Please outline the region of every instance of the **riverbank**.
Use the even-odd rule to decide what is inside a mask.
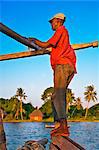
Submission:
[[[21,122],[19,123],[24,122],[52,122],[53,124],[53,120],[51,119],[45,119],[47,120],[38,121],[24,120],[3,120],[3,122],[10,123],[10,122],[13,123]],[[68,122],[99,122],[99,120],[85,119],[74,119],[76,120],[72,119],[69,119]]]

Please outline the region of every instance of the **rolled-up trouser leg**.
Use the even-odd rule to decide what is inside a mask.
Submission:
[[[67,87],[74,75],[74,69],[68,64],[65,65],[57,65],[54,72],[54,92],[53,96],[54,95],[52,99],[53,101],[54,106],[54,110],[52,111],[56,112],[54,114],[54,120],[57,120],[58,117],[58,120],[62,119],[66,119],[66,89]]]

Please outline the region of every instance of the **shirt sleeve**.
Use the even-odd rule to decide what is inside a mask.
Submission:
[[[62,34],[62,30],[60,29],[56,30],[56,32],[54,34],[48,41],[51,45],[56,46],[56,45],[60,38]]]

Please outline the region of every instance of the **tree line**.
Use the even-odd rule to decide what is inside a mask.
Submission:
[[[22,100],[26,100],[27,96],[23,89],[21,88],[17,88],[16,93],[14,96],[9,99],[6,99],[0,98],[0,106],[3,113],[2,112],[2,117],[6,120],[21,120],[25,119],[25,120],[29,119],[29,114],[36,109],[31,105],[31,103],[26,104],[22,102],[24,101]],[[71,89],[68,88],[66,92],[66,113],[68,117],[68,118],[83,117],[84,117],[86,120],[88,115],[89,109],[89,104],[91,101],[96,102],[97,100],[97,92],[95,90],[94,85],[90,85],[88,86],[87,86],[84,93],[84,97],[87,102],[86,109],[83,109],[82,102],[81,103],[81,98],[79,97],[76,98],[74,94]],[[51,97],[54,91],[54,88],[52,87],[48,87],[50,88],[45,89],[41,96],[41,100],[42,99],[44,103],[41,107],[40,109],[42,112],[44,117],[43,117],[44,119],[48,118],[53,117],[51,102]],[[93,112],[90,113],[93,115]],[[96,111],[94,110],[93,110],[94,112]]]
[[[84,119],[87,119],[89,107],[89,104],[91,101],[96,102],[97,100],[97,92],[95,90],[94,85],[91,85],[87,86],[84,93],[84,97],[85,101],[87,101],[86,109],[83,109],[82,102],[81,103],[81,98],[79,97],[76,98],[73,92],[71,91],[73,90],[68,88],[66,92],[66,113],[68,118],[73,118],[78,116],[79,117],[84,117]],[[51,97],[54,91],[54,88],[52,87],[50,87],[46,89],[43,93],[41,97],[41,98],[44,102],[44,104],[41,109],[45,115],[45,117],[52,115],[51,99]],[[95,112],[94,109],[93,111]]]
[[[32,105],[31,103],[26,103],[28,104],[23,103],[23,100],[26,100],[27,95],[25,94],[24,89],[20,88],[17,88],[16,94],[12,97],[9,99],[0,98],[0,106],[3,113],[2,114],[3,116],[1,117],[6,119],[4,120],[11,120],[15,119],[13,120],[18,120],[29,119],[29,114],[35,109]]]

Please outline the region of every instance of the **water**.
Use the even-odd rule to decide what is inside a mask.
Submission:
[[[51,129],[45,128],[45,124],[47,123],[28,122],[24,123],[4,123],[4,127],[6,135],[7,145],[7,150],[15,150],[19,147],[23,145],[24,145],[25,142],[29,140],[39,140],[43,138],[47,138],[49,141],[49,142],[46,149],[48,150],[48,149],[50,142],[50,133]],[[77,142],[87,150],[99,150],[99,123],[93,122],[71,122],[70,125],[70,134],[71,132],[70,138],[71,138]]]

